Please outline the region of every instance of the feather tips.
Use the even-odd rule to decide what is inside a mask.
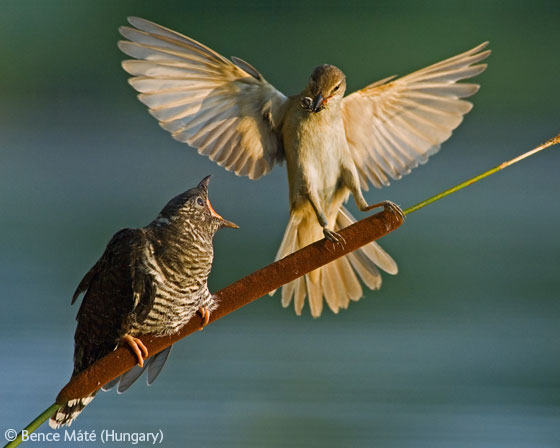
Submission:
[[[274,124],[280,122],[281,109],[287,98],[268,83],[257,70],[248,63],[236,57],[232,62],[197,41],[144,19],[132,17],[128,21],[136,28],[120,27],[120,33],[128,40],[119,42],[119,49],[135,59],[122,62],[123,69],[134,76],[128,81],[140,94],[138,99],[148,106],[150,112],[175,139],[193,146],[223,167],[236,173],[255,179],[267,173],[276,161],[282,160],[283,152],[278,134],[279,130]],[[221,138],[227,135],[229,139]]]
[[[321,314],[323,309],[323,298],[333,313],[338,313],[340,309],[346,309],[351,301],[358,301],[363,295],[363,290],[358,277],[371,289],[379,289],[382,281],[378,267],[391,274],[395,274],[398,270],[395,262],[375,241],[352,253],[336,260],[282,287],[282,307],[288,307],[293,299],[295,312],[300,315],[304,307],[306,296],[308,299],[311,315],[318,318]],[[292,214],[276,257],[278,260],[319,238],[305,238],[314,233],[312,229],[308,229],[309,221],[303,220],[296,214]],[[336,219],[335,229],[339,230],[352,224],[356,221],[345,208],[341,206]],[[318,224],[314,222],[314,227],[321,228]]]
[[[441,143],[449,138],[453,130],[461,123],[463,116],[471,110],[472,104],[461,99],[471,96],[478,91],[479,85],[466,83],[458,85],[458,81],[476,76],[486,69],[486,64],[477,64],[490,54],[489,50],[481,51],[487,46],[487,42],[468,51],[415,72],[402,78],[390,82],[390,78],[377,82],[344,98],[342,110],[345,128],[351,153],[360,175],[362,187],[366,187],[365,177],[377,188],[390,184],[388,178],[397,179],[410,172],[414,167],[427,161],[428,157],[438,151]]]

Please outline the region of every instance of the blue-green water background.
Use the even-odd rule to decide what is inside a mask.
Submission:
[[[232,175],[168,136],[138,102],[121,68],[117,29],[128,15],[140,15],[192,36],[227,56],[236,55],[251,62],[279,89],[290,95],[302,89],[312,67],[328,61],[346,71],[350,91],[395,73],[402,75],[490,40],[493,52],[487,71],[478,78],[483,88],[473,99],[475,108],[430,163],[383,191],[367,192],[368,202],[388,198],[406,207],[529,149],[560,131],[560,6],[556,1],[506,2],[255,2],[235,5],[224,2],[51,1],[3,0],[0,4],[0,247],[0,440],[6,428],[20,428],[50,404],[71,373],[75,308],[69,305],[75,287],[117,229],[147,224],[169,198],[193,186],[205,175],[212,174],[211,197],[216,210],[242,227],[237,231],[224,230],[215,238],[216,260],[209,284],[214,291],[272,261],[288,218],[287,179],[282,167],[255,183]],[[278,297],[263,298],[177,345],[163,374],[150,389],[139,383],[124,395],[100,393],[72,428],[98,432],[113,428],[122,432],[164,431],[164,446],[245,447],[560,447],[560,225],[560,156],[556,150],[543,153],[411,216],[400,229],[382,240],[382,245],[398,260],[401,272],[395,277],[385,275],[383,287],[336,316],[327,311],[318,321],[281,308]]]

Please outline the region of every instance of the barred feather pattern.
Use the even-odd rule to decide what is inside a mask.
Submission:
[[[207,286],[207,279],[210,272],[213,258],[213,236],[225,221],[211,209],[207,195],[207,177],[198,186],[172,199],[148,226],[136,229],[123,229],[114,235],[102,256],[81,281],[73,297],[72,304],[81,293],[85,293],[77,317],[78,322],[75,335],[74,367],[73,376],[83,371],[96,361],[117,348],[124,335],[138,336],[144,334],[165,335],[175,333],[192,318],[201,307],[213,312],[217,305]],[[80,413],[94,398],[94,393],[87,397],[71,400],[63,405],[48,422],[52,429],[71,424]],[[166,356],[151,372],[152,382],[165,363]],[[128,381],[127,388],[133,383]]]
[[[160,335],[173,334],[186,324],[201,307],[205,307],[210,311],[216,310],[217,305],[207,287],[207,279],[210,272],[213,255],[212,240],[193,226],[174,238],[169,238],[167,242],[168,248],[160,257],[156,255],[157,248],[152,244],[146,246],[141,266],[153,279],[156,291],[153,307],[142,321],[132,321],[130,334],[135,335],[149,333]]]
[[[51,428],[56,429],[62,426],[70,426],[76,418],[82,411],[93,399],[95,397],[95,393],[87,397],[78,399],[71,400],[59,408],[53,417],[52,416],[49,422],[49,425]]]

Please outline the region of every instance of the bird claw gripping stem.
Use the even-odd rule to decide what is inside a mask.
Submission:
[[[387,200],[371,205],[370,205],[364,210],[362,211],[368,211],[376,208],[383,207],[384,210],[388,210],[397,215],[399,215],[403,222],[406,218],[406,215],[399,205]]]

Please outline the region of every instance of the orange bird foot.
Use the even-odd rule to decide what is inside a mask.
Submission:
[[[210,311],[205,307],[200,307],[199,312],[200,313],[203,320],[203,322],[201,328],[198,330],[203,330],[206,325],[208,324],[210,317]]]
[[[144,362],[144,358],[148,357],[148,349],[141,340],[130,335],[127,334],[121,338],[121,342],[126,342],[130,347],[136,356],[138,360],[138,366],[143,367]]]

